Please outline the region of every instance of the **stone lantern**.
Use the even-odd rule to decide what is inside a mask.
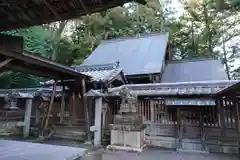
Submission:
[[[18,96],[17,92],[15,90],[11,90],[4,98],[5,102],[4,109],[11,110],[17,110],[20,108],[17,106]]]
[[[123,88],[119,93],[119,94],[121,98],[121,104],[120,109],[118,114],[114,116],[114,123],[110,126],[111,132],[111,145],[107,147],[110,149],[116,149],[130,151],[136,151],[141,152],[145,145],[144,143],[145,139],[145,135],[144,131],[146,127],[147,126],[143,124],[143,118],[137,115],[137,97],[132,95],[129,91],[128,88]]]

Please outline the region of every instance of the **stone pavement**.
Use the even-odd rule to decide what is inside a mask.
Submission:
[[[82,158],[84,160],[238,160],[238,156],[237,155],[225,154],[218,154],[198,153],[192,153],[182,152],[170,151],[166,151],[158,149],[146,149],[141,153],[133,153],[118,151],[103,151],[103,150],[92,152],[89,153]]]

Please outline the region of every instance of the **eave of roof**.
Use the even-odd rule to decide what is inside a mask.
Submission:
[[[129,89],[132,94],[140,96],[152,96],[150,95],[159,96],[172,96],[183,95],[181,96],[188,95],[213,95],[222,90],[234,84],[240,82],[235,80],[228,81],[210,81],[194,82],[190,82],[170,83],[163,83],[143,84],[129,84],[114,88],[109,88],[108,91],[110,93],[100,93],[100,91],[95,91],[88,94],[87,92],[86,96],[92,96],[97,92],[96,96],[102,95],[103,96],[118,96],[118,92],[123,88],[125,87]]]
[[[12,60],[6,67],[6,69],[16,70],[17,71],[30,73],[34,75],[39,76],[57,79],[74,78],[88,78],[88,76],[82,74],[76,71],[72,68],[61,64],[42,57],[33,54],[4,51],[0,50],[0,58],[2,59],[6,59],[11,58]]]
[[[125,2],[129,2],[133,1],[138,2],[143,4],[147,3],[143,0],[79,0],[81,1],[75,0],[43,0],[39,1],[31,0],[9,0],[5,1],[0,1],[0,17],[4,17],[0,23],[0,31],[27,27],[37,25],[44,24],[56,21],[71,19],[88,14],[93,14],[91,13],[107,10],[107,9],[123,5]]]
[[[233,96],[238,95],[236,96],[240,95],[240,82],[233,84],[226,88],[220,91],[215,95],[219,96]]]
[[[111,82],[122,72],[123,72],[123,69],[119,66],[119,62],[114,63],[105,64],[97,65],[86,65],[74,66],[72,67],[76,69],[75,70],[81,73],[91,77],[92,81],[101,81],[106,83],[110,83]],[[121,75],[121,80],[122,78],[123,83],[126,83],[126,81],[125,77]]]

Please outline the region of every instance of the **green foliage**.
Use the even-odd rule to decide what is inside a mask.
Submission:
[[[239,58],[239,52],[238,45],[232,42],[236,37],[240,35],[240,29],[237,28],[240,21],[240,16],[237,10],[240,5],[240,0],[233,0],[229,1],[221,0],[217,1],[207,0],[180,0],[185,7],[183,15],[177,18],[173,16],[175,12],[171,7],[171,1],[148,0],[146,6],[138,5],[135,3],[130,3],[125,7],[118,7],[99,13],[95,13],[90,15],[84,16],[72,21],[57,22],[50,25],[39,26],[7,32],[8,34],[24,36],[26,50],[40,55],[67,65],[76,65],[81,64],[88,55],[104,40],[125,36],[135,36],[140,33],[165,32],[169,32],[170,44],[170,51],[174,58],[181,59],[203,57],[213,57],[222,59],[226,67],[234,71],[232,75],[237,75],[238,69],[233,70],[232,64],[236,58]],[[37,86],[40,79],[30,75],[10,72],[0,75],[0,79],[3,85],[7,87]]]

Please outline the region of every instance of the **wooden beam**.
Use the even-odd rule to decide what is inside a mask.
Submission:
[[[1,62],[0,63],[0,68],[4,67],[5,66],[11,62],[12,60],[13,59],[9,58]]]
[[[102,0],[99,0],[100,5],[102,6],[103,4]]]
[[[59,15],[48,1],[44,0],[43,1],[51,11],[58,19],[63,20],[63,18]]]
[[[59,79],[61,78],[60,75],[56,75],[46,72],[38,70],[32,69],[30,68],[32,67],[26,67],[15,65],[17,66],[13,65],[10,65],[6,67],[8,68],[6,69],[13,70],[21,72],[29,73],[37,76],[49,78],[59,78]]]
[[[0,50],[0,55],[3,56],[8,57],[6,58],[11,58],[15,61],[20,62],[18,63],[22,63],[24,62],[30,65],[34,65],[41,68],[45,69],[45,73],[46,72],[51,69],[53,71],[59,73],[59,71],[61,75],[66,75],[80,77],[87,77],[87,76],[80,74],[69,67],[56,62],[50,60],[39,56],[37,56],[33,54],[22,53],[22,54],[17,53],[13,52]],[[24,69],[30,70],[30,67],[26,68]],[[50,76],[51,78],[54,76]]]
[[[82,6],[87,13],[89,13],[89,11],[87,7],[83,1],[84,0],[79,0]]]

